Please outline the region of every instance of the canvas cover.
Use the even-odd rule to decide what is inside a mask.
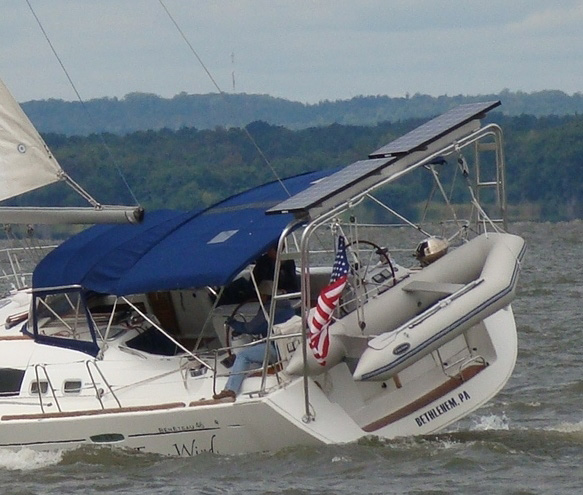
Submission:
[[[293,219],[292,214],[266,215],[264,211],[291,195],[295,194],[336,170],[327,170],[300,175],[284,180],[285,189],[276,181],[231,197],[207,209],[187,212],[161,211],[147,213],[143,222],[139,225],[95,226],[69,239],[40,262],[33,275],[33,287],[46,288],[78,284],[87,289],[106,294],[124,295],[156,291],[224,285],[277,241],[282,231]]]

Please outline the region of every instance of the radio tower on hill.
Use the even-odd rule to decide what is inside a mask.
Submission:
[[[234,94],[236,91],[235,72],[235,54],[233,50],[231,54],[232,70],[232,88]]]

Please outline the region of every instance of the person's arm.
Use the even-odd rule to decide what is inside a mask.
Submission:
[[[260,308],[256,315],[248,322],[243,322],[235,320],[234,319],[228,322],[228,323],[232,328],[235,333],[243,334],[248,334],[266,336],[267,332],[267,323],[264,317],[263,312]]]

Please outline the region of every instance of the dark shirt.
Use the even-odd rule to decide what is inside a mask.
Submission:
[[[250,322],[242,322],[235,320],[230,321],[229,324],[233,329],[233,331],[240,334],[244,333],[247,334],[258,335],[263,337],[267,337],[267,322],[261,307]],[[282,323],[295,316],[295,312],[288,300],[280,300],[276,305],[274,317],[274,324]],[[268,314],[270,310],[270,302],[264,306]]]
[[[286,260],[281,262],[278,285],[278,289],[284,290],[288,293],[294,293],[299,291],[297,280],[296,268],[294,260]],[[262,280],[274,280],[275,262],[268,254],[263,254],[257,261],[253,270],[253,275],[258,285]]]

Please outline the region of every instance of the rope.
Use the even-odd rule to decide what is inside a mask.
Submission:
[[[183,39],[206,73],[214,86],[223,99],[228,104],[228,108],[231,108],[229,101],[226,97],[226,93],[221,89],[201,58],[196,51],[162,0],[159,0],[159,2]],[[270,169],[275,178],[289,197],[291,194],[281,179],[273,166],[246,127],[242,127],[243,130],[247,137],[253,145],[262,159]]]
[[[53,45],[47,33],[32,6],[29,0],[25,0],[27,4],[42,32],[51,50],[56,58],[76,95],[83,109],[86,113],[93,127],[97,128],[96,124],[84,101],[81,96],[61,59]],[[140,204],[125,177],[119,165],[115,159],[110,149],[104,139],[102,133],[98,134],[100,140],[117,171],[126,188],[129,192],[134,202],[139,205]],[[87,193],[82,194],[92,206],[100,206],[92,197],[91,200],[87,199]],[[69,184],[71,179],[66,173],[65,178]],[[78,191],[79,186],[76,184],[72,187]]]

